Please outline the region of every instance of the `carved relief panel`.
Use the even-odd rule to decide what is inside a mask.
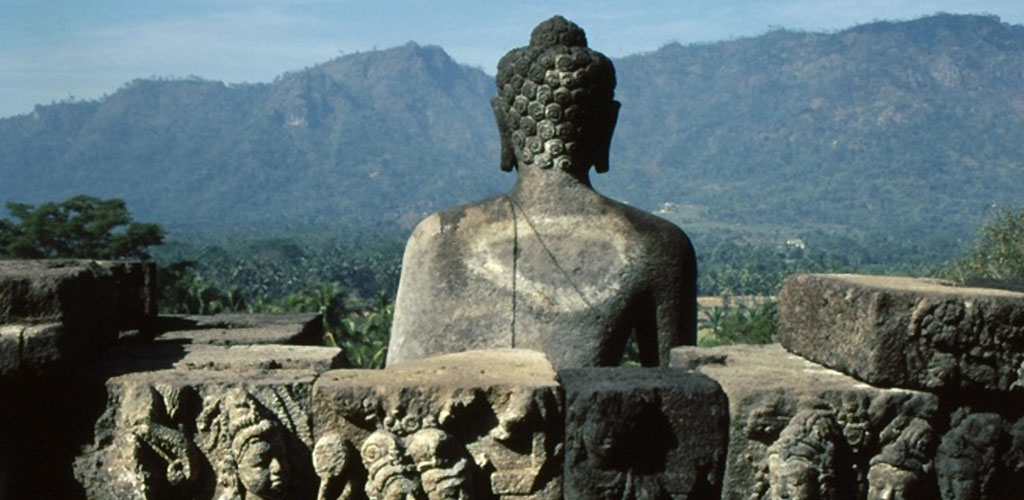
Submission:
[[[560,499],[561,495],[562,410],[554,372],[541,354],[528,351],[500,350],[455,354],[409,363],[385,371],[351,370],[327,372],[317,381],[312,398],[317,437],[313,452],[315,469],[320,477],[319,499],[418,499],[422,500],[497,499]]]
[[[932,460],[935,448],[935,399],[915,393],[867,389],[842,391],[825,391],[816,398],[793,400],[779,394],[765,396],[748,415],[746,457],[757,471],[750,499],[808,499],[812,500],[871,499],[916,499],[935,498]]]
[[[709,378],[689,371],[664,368],[616,367],[563,370],[559,372],[566,394],[566,424],[565,497],[596,500],[645,499],[691,499],[720,498],[728,432],[728,403],[720,386]]]
[[[89,498],[170,499],[256,499],[277,500],[311,497],[315,483],[311,459],[312,436],[308,406],[309,393],[313,378],[312,372],[286,371],[265,374],[167,370],[122,376],[108,380],[108,407],[96,425],[96,440],[75,462],[75,474]]]

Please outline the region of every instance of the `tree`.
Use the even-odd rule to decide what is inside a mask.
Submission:
[[[26,203],[7,202],[6,207],[11,216],[19,221],[0,219],[0,257],[15,258],[86,258],[105,259],[148,258],[146,247],[162,244],[165,231],[156,224],[133,222],[123,200],[117,199],[102,200],[91,196],[79,195],[59,203],[48,202],[36,207]]]
[[[1024,209],[1017,211],[1009,209],[1004,209],[994,213],[993,217],[981,227],[973,248],[963,257],[952,262],[944,272],[950,278],[963,283],[976,283],[989,280],[1024,282]]]

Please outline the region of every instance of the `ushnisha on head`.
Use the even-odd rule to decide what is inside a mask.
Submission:
[[[499,61],[496,79],[499,95],[491,100],[501,137],[502,148],[501,168],[506,171],[530,164],[546,170],[555,167],[568,172],[585,173],[592,164],[599,173],[607,171],[610,141],[618,115],[619,103],[613,99],[616,82],[614,67],[609,59],[602,54],[587,47],[586,35],[580,27],[559,15],[540,23],[532,32],[529,46],[512,50]]]

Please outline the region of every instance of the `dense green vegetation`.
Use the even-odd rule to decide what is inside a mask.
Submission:
[[[195,243],[171,243],[155,251],[154,255],[161,269],[159,306],[164,313],[212,314],[224,312],[316,312],[322,315],[326,333],[324,343],[341,347],[353,366],[376,368],[383,366],[394,307],[393,300],[399,277],[402,242],[397,239],[370,235],[353,230],[342,239],[309,235],[286,237],[281,236],[252,239],[225,239]]]
[[[698,289],[701,295],[752,296],[773,296],[778,292],[786,276],[799,272],[852,272],[881,274],[924,275],[958,254],[962,245],[958,242],[950,242],[943,238],[902,238],[873,234],[811,231],[787,240],[756,240],[740,235],[723,235],[698,233],[693,236],[699,266]]]
[[[765,344],[774,342],[777,331],[777,309],[775,300],[767,300],[755,305],[740,304],[736,306],[715,306],[703,311],[698,323],[698,327],[701,333],[697,345],[704,347],[710,347],[729,344]]]

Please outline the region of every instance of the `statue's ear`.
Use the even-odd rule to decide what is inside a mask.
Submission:
[[[511,171],[516,165],[516,158],[511,141],[510,133],[509,133],[505,115],[505,108],[503,100],[499,95],[491,99],[491,104],[494,114],[500,137],[500,146],[501,150],[500,157],[500,166],[503,171]]]
[[[594,150],[594,165],[596,173],[604,173],[608,171],[611,140],[616,124],[621,104],[613,99],[605,109],[604,116],[601,117],[600,121],[602,125],[597,135]]]

